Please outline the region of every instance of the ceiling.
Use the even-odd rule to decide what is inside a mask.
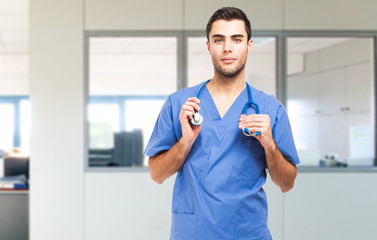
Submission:
[[[0,54],[28,54],[28,26],[29,22],[28,17],[28,7],[29,0],[0,0]]]

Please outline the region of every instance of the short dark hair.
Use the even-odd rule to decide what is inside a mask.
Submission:
[[[212,24],[217,20],[224,20],[228,21],[235,20],[241,20],[243,21],[245,25],[245,29],[248,36],[248,40],[252,39],[251,38],[251,25],[245,13],[241,10],[237,8],[233,7],[224,7],[220,9],[219,9],[215,12],[214,13],[209,20],[206,27],[206,32],[207,40],[209,40],[209,34],[212,28]]]

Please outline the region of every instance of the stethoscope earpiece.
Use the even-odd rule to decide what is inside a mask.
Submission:
[[[243,130],[242,130],[244,135],[249,136],[257,137],[258,136],[261,134],[259,131],[255,133],[255,134],[251,132],[248,128],[243,128]]]

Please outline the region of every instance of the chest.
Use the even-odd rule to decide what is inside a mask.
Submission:
[[[226,114],[237,98],[237,96],[228,96],[224,95],[220,96],[216,95],[214,96],[213,97],[213,101],[219,114],[221,118],[223,118],[225,114]]]

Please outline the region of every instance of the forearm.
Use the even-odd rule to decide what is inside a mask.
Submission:
[[[277,147],[275,143],[268,148],[265,148],[265,152],[268,170],[270,174],[272,181],[277,185],[278,185],[283,193],[287,192],[293,188],[295,179],[297,175],[297,171],[296,167],[287,161],[283,156]]]
[[[148,162],[148,166],[150,170],[151,178],[157,183],[161,184],[168,178],[176,173],[183,165],[192,146],[192,144],[185,141],[181,138],[171,149],[167,151],[150,158]]]

